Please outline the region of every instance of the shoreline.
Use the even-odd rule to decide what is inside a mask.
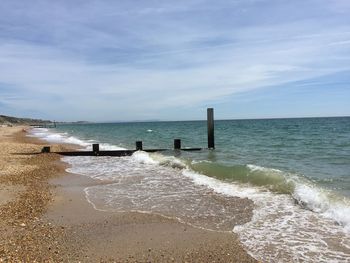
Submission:
[[[40,208],[34,216],[22,223],[11,225],[13,233],[24,232],[29,235],[35,249],[26,250],[30,247],[22,240],[15,240],[15,246],[10,246],[7,238],[0,243],[0,259],[26,260],[79,261],[89,262],[104,261],[129,262],[230,262],[256,262],[256,260],[250,257],[244,249],[234,233],[221,233],[195,228],[172,219],[168,219],[158,215],[133,212],[104,212],[94,209],[85,197],[84,188],[96,184],[96,181],[85,176],[67,173],[65,169],[67,165],[60,160],[60,156],[51,154],[28,157],[26,161],[30,165],[36,159],[40,160],[39,168],[43,171],[43,166],[47,166],[46,176],[32,183],[29,187],[34,187],[35,183],[45,185],[44,190],[46,198],[40,204]],[[12,134],[12,143],[23,148],[29,147],[27,151],[40,148],[44,143],[38,139],[25,136],[20,127],[17,134]],[[16,204],[28,190],[20,189],[22,184],[14,184],[19,190],[19,196],[14,196],[0,206],[1,212],[10,204]],[[38,222],[43,232],[48,233],[49,239],[43,239],[35,230],[38,226]],[[6,232],[8,222],[2,218],[0,224],[1,232]],[[2,144],[9,139],[1,135],[0,139]],[[65,145],[55,145],[52,147],[65,148]],[[27,166],[21,174],[29,173]],[[18,246],[23,250],[19,253],[15,251]],[[38,205],[33,199],[32,208]],[[11,160],[14,156],[6,157]]]

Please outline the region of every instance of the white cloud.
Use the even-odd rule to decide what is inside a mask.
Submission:
[[[235,25],[215,28],[197,23],[196,17],[191,20],[186,13],[186,21],[178,20],[178,13],[192,11],[180,5],[171,10],[171,6],[149,7],[138,9],[127,8],[124,12],[136,12],[140,17],[125,18],[122,11],[112,12],[97,2],[93,2],[96,14],[92,17],[98,21],[89,22],[93,13],[91,9],[82,10],[82,17],[74,17],[74,10],[63,14],[58,10],[57,18],[64,20],[52,22],[55,26],[53,35],[46,28],[42,33],[48,38],[47,42],[23,40],[19,40],[20,36],[0,37],[0,82],[10,84],[23,92],[20,100],[11,100],[12,93],[2,97],[0,101],[21,109],[35,108],[47,112],[54,117],[63,116],[70,119],[110,120],[115,118],[115,112],[126,111],[121,118],[128,119],[135,119],[145,116],[145,109],[156,116],[158,111],[191,105],[200,105],[234,94],[276,85],[312,78],[350,69],[349,41],[350,35],[350,26],[341,23],[337,26],[327,25],[327,21],[311,20],[307,18],[299,21],[261,24],[257,22],[247,25]],[[195,6],[201,1],[193,3],[192,14],[196,14]],[[35,13],[30,15],[36,17]]]

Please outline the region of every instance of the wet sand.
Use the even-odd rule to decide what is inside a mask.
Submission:
[[[54,154],[28,155],[14,155],[10,153],[19,152],[32,152],[39,151],[44,143],[36,139],[26,137],[20,126],[13,128],[0,128],[0,146],[3,150],[0,154],[0,216],[0,234],[4,237],[0,242],[0,261],[10,261],[95,262],[256,262],[242,247],[234,233],[222,233],[195,228],[172,219],[168,219],[158,215],[138,213],[117,213],[97,211],[85,198],[84,188],[100,183],[84,176],[65,173],[65,164],[60,161],[60,157]],[[56,145],[56,150],[64,146]]]

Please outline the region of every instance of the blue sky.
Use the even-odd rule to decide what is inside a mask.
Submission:
[[[350,0],[259,0],[207,1],[203,0],[169,1],[101,1],[67,1],[34,1],[1,0],[0,5],[0,114],[45,118],[69,121],[79,120],[106,121],[145,120],[149,119],[172,120],[205,119],[207,106],[214,107],[216,118],[254,118],[350,115]]]

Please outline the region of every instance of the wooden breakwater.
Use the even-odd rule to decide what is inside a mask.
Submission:
[[[136,149],[132,150],[100,150],[99,148],[99,144],[92,144],[92,151],[70,151],[52,152],[50,146],[46,146],[42,148],[42,153],[54,153],[67,156],[114,156],[118,157],[125,156],[129,156],[133,154],[134,152],[142,150],[142,151],[149,152],[155,152],[170,151],[170,149],[145,149],[140,145],[140,141],[136,141]],[[203,149],[201,148],[175,148],[172,150],[179,151],[199,151]],[[174,141],[174,145],[178,146],[179,140],[180,139],[175,139]]]
[[[56,122],[54,122],[52,123],[35,124],[30,124],[31,127],[36,128],[56,128]]]
[[[200,151],[204,149],[200,147],[190,148],[182,148],[181,143],[181,139],[174,139],[174,149],[143,149],[143,141],[136,141],[134,150],[100,150],[99,144],[92,144],[92,151],[71,151],[51,152],[51,147],[47,146],[43,147],[41,153],[54,153],[67,156],[114,156],[118,157],[125,156],[130,156],[135,152],[141,150],[147,152],[158,152],[174,150],[175,151]],[[214,132],[214,112],[213,108],[207,108],[207,123],[208,145],[208,149],[215,149]]]

